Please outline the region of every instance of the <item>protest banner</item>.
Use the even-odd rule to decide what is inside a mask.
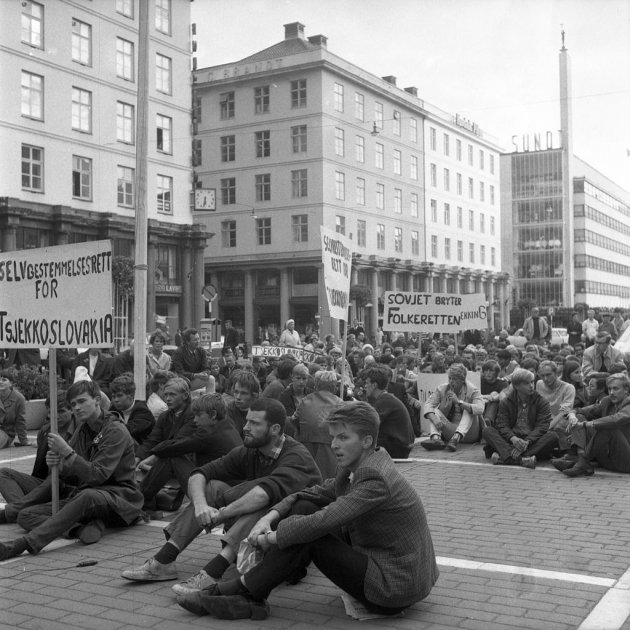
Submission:
[[[290,354],[300,361],[307,363],[314,362],[316,356],[325,356],[320,353],[316,353],[311,351],[307,351],[301,348],[285,346],[266,346],[254,345],[252,348],[252,356],[256,356],[273,357],[277,358],[285,354]]]
[[[384,298],[383,330],[388,331],[408,332],[453,333],[471,329],[485,329],[488,325],[488,311],[487,300],[483,294],[458,294],[387,291]]]
[[[113,343],[112,290],[112,259],[111,244],[108,240],[9,252],[0,254],[0,348],[22,348],[111,347]]]
[[[347,321],[348,315],[350,283],[353,247],[352,241],[344,236],[322,226],[321,230],[322,244],[322,260],[324,272],[324,280],[330,316],[337,319]]]

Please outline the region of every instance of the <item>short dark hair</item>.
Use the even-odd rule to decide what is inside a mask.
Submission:
[[[110,391],[112,395],[117,393],[121,393],[126,394],[133,396],[135,395],[136,388],[135,383],[132,376],[128,374],[121,374],[112,381],[110,385]]]
[[[326,422],[330,424],[340,424],[349,427],[361,437],[370,436],[373,438],[373,447],[376,447],[380,423],[380,419],[378,413],[369,403],[362,401],[351,401],[349,402],[341,402],[327,417]]]
[[[196,335],[197,333],[198,335],[198,330],[195,328],[186,328],[182,333],[182,338],[185,343],[189,342],[191,337]]]
[[[278,400],[270,398],[258,398],[250,405],[250,411],[265,411],[265,420],[269,426],[276,424],[281,427],[281,433],[283,433],[286,425],[286,411],[284,406]]]
[[[230,391],[234,386],[238,385],[245,388],[253,395],[258,395],[260,392],[260,382],[256,376],[252,372],[244,370],[236,370],[231,376],[230,381],[231,379]]]
[[[371,382],[375,383],[380,390],[386,390],[389,382],[392,377],[392,369],[382,364],[377,365],[372,365],[362,371],[362,378],[365,380],[369,379]]]
[[[276,371],[278,377],[280,380],[284,380],[290,377],[294,366],[297,365],[295,361],[287,359],[280,361]]]
[[[202,412],[205,412],[209,414],[216,412],[216,420],[223,420],[226,416],[226,406],[222,396],[216,393],[209,394],[206,394],[194,399],[191,405],[191,411],[195,414]]]
[[[72,400],[80,395],[85,393],[94,398],[101,397],[101,391],[97,383],[93,381],[80,380],[69,387],[66,393],[66,400],[69,405]]]
[[[157,370],[153,376],[150,380],[148,384],[148,388],[150,392],[157,392],[161,386],[165,385],[170,379],[175,377],[177,375],[172,372],[164,370]]]
[[[153,344],[156,339],[161,338],[164,343],[166,343],[167,339],[167,338],[164,332],[160,330],[156,330],[150,335],[149,342],[151,344]]]
[[[491,359],[484,362],[481,367],[482,371],[482,372],[488,370],[493,370],[497,376],[499,373],[501,368],[497,361]]]

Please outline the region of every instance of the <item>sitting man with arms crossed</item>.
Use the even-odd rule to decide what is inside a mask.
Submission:
[[[60,510],[52,516],[52,489],[50,476],[22,499],[19,512],[6,506],[5,514],[7,522],[16,522],[28,532],[25,536],[6,543],[0,543],[0,561],[19,555],[24,551],[35,554],[56,538],[73,530],[85,545],[99,541],[106,525],[119,527],[129,525],[140,516],[142,504],[142,495],[135,484],[134,443],[125,425],[113,414],[105,414],[101,409],[100,388],[93,381],[79,381],[67,389],[67,400],[80,426],[67,443],[58,433],[48,433],[49,451],[46,456],[48,466],[58,465],[60,477],[65,482],[60,489]]]
[[[431,537],[422,503],[415,490],[402,475],[383,448],[376,448],[379,425],[378,412],[367,403],[355,401],[341,404],[328,418],[327,422],[338,463],[337,475],[322,484],[296,492],[278,503],[255,524],[248,537],[249,542],[267,551],[261,563],[242,576],[219,582],[196,592],[178,595],[177,601],[180,606],[198,615],[210,615],[222,619],[265,619],[270,612],[266,599],[274,588],[313,562],[335,584],[365,605],[372,612],[384,615],[395,615],[428,595],[439,575]]]
[[[623,353],[619,350],[610,345],[612,338],[609,332],[602,331],[596,333],[593,345],[585,350],[582,359],[582,370],[583,376],[586,380],[592,372],[604,372],[611,373],[624,370],[626,367],[623,360]]]
[[[321,481],[320,473],[313,459],[304,446],[284,433],[286,413],[282,404],[273,399],[256,399],[249,410],[243,431],[244,445],[235,448],[226,455],[193,471],[189,478],[188,489],[191,502],[164,531],[167,541],[157,554],[141,566],[123,571],[122,577],[136,581],[161,581],[177,579],[176,558],[201,532],[221,524],[230,526],[222,538],[223,548],[201,571],[184,582],[176,584],[173,589],[177,594],[193,592],[214,583],[236,559],[239,544],[248,534],[254,524],[269,507],[292,493]]]

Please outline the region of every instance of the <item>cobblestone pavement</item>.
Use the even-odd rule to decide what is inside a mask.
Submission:
[[[428,516],[441,575],[430,595],[397,618],[355,621],[346,615],[337,588],[312,567],[301,584],[276,588],[270,599],[272,614],[266,621],[218,621],[208,617],[197,618],[175,604],[170,582],[134,584],[120,578],[122,569],[140,564],[160,547],[164,540],[159,521],[107,533],[99,543],[87,547],[75,541],[58,540],[37,556],[25,555],[0,563],[0,628],[113,630],[132,628],[174,629],[182,627],[296,629],[320,627],[342,630],[352,627],[437,630],[458,628],[486,630],[522,629],[551,630],[630,630],[630,477],[598,470],[592,478],[568,479],[546,464],[533,469],[491,466],[478,446],[461,446],[457,453],[427,452],[417,445],[410,460],[398,465],[421,496]],[[217,535],[201,535],[180,557],[177,568],[183,578],[195,573],[221,548]],[[32,447],[0,451],[0,465],[30,472],[35,452]],[[0,526],[0,541],[18,537],[20,529],[14,524]],[[97,560],[97,565],[79,568],[75,565],[86,560]]]

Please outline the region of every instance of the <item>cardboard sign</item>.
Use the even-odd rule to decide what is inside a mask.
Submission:
[[[11,252],[0,254],[0,348],[36,348],[111,347],[113,343],[112,290],[112,259],[111,244],[109,240]]]
[[[466,294],[462,295],[441,293],[405,292],[390,291],[385,293],[384,300],[383,331],[443,333],[455,333],[471,329],[484,329],[488,327],[488,308],[486,299],[483,294]]]
[[[279,357],[286,354],[290,354],[300,361],[307,363],[314,362],[316,356],[325,356],[320,353],[316,353],[312,351],[307,351],[301,348],[285,346],[262,346],[254,345],[252,348],[252,356],[256,356]]]
[[[324,280],[330,316],[334,318],[346,321],[348,317],[349,297],[353,247],[353,242],[342,235],[321,226],[322,246],[322,260],[324,272]]]

